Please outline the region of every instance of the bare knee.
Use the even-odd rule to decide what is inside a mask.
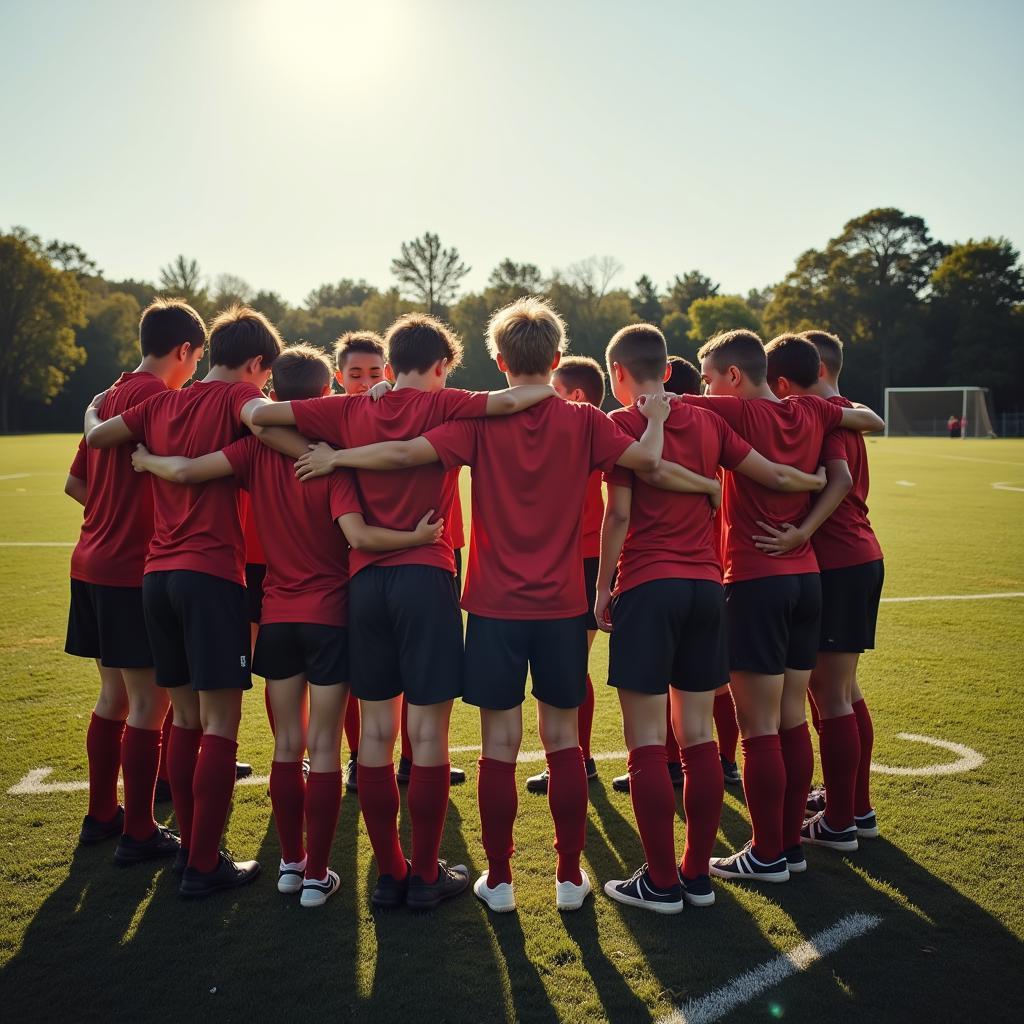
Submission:
[[[481,710],[482,753],[485,757],[510,763],[517,760],[522,741],[522,726],[521,709],[517,708],[507,711],[493,711]]]
[[[557,709],[541,703],[538,710],[538,726],[541,742],[546,752],[554,752],[559,750],[578,746],[578,709]]]
[[[126,688],[120,670],[103,666],[97,662],[100,678],[100,691],[95,707],[96,714],[100,717],[112,720],[123,720],[127,717],[129,710],[129,703]]]

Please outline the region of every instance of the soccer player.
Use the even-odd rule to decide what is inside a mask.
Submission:
[[[455,564],[448,534],[439,543],[386,554],[364,551],[352,552],[350,591],[351,686],[361,703],[362,733],[359,750],[359,801],[380,874],[371,899],[374,907],[393,907],[404,903],[415,909],[431,909],[468,888],[468,872],[464,866],[451,867],[437,858],[449,799],[448,725],[454,698],[462,694],[462,620],[454,584]],[[413,438],[452,419],[508,414],[554,396],[550,385],[517,388],[495,393],[474,393],[444,388],[448,373],[460,362],[461,341],[434,317],[416,313],[403,315],[386,333],[388,356],[396,386],[375,403],[369,396],[332,396],[300,402],[269,404],[255,413],[256,423],[296,424],[305,436],[348,447],[387,440]],[[438,466],[422,466],[409,473],[356,473],[368,523],[400,530],[413,530],[427,508],[450,509],[456,477]],[[409,787],[409,810],[412,821],[412,864],[406,861],[397,830],[399,796],[392,759],[400,722],[402,694],[408,699],[413,759]],[[330,460],[343,452],[329,453],[325,472],[335,469]]]
[[[168,772],[182,847],[176,865],[182,869],[179,894],[191,899],[252,882],[261,870],[257,861],[235,862],[218,850],[235,783],[235,758],[243,691],[250,688],[250,633],[244,597],[244,546],[237,485],[227,478],[199,487],[183,487],[153,479],[154,531],[146,559],[143,592],[146,627],[154,657],[157,684],[167,688],[175,712],[168,752]],[[209,332],[210,373],[186,389],[160,394],[101,423],[92,406],[85,417],[89,447],[108,448],[141,440],[153,454],[197,456],[216,451],[245,435],[256,409],[266,402],[261,392],[282,345],[277,331],[260,313],[243,306],[234,306],[217,316]]]

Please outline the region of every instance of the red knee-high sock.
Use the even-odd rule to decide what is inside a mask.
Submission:
[[[172,801],[182,846],[186,850],[190,849],[194,808],[193,785],[196,765],[202,734],[202,729],[190,729],[173,725],[170,731],[167,759],[168,779],[171,789]]]
[[[871,715],[863,698],[852,704],[857,723],[860,743],[860,756],[856,782],[854,809],[855,816],[867,815],[872,809],[870,794],[870,769],[873,746],[873,725]]]
[[[801,841],[800,833],[804,818],[807,796],[813,777],[814,763],[813,750],[806,721],[797,726],[779,731],[779,735],[786,776],[785,796],[783,806],[783,850],[799,845]]]
[[[665,746],[659,744],[636,748],[628,754],[627,767],[630,780],[630,795],[638,830],[644,850],[650,877],[654,885],[661,889],[667,889],[677,884],[674,837],[675,793],[667,770]]]
[[[125,724],[123,720],[104,719],[93,712],[87,732],[86,744],[89,772],[89,797],[88,814],[99,821],[108,822],[117,814],[119,804],[117,788],[118,777],[121,761],[121,741]]]
[[[341,797],[341,771],[324,773],[310,772],[306,788],[305,808],[308,857],[305,878],[319,881],[326,877],[330,852],[339,817]]]
[[[713,713],[720,755],[726,760],[735,763],[737,746],[739,735],[735,706],[731,692],[715,695]]]
[[[822,733],[822,720],[817,706],[812,693],[808,690],[808,700],[810,708],[812,724],[816,732],[820,737]]]
[[[221,841],[230,807],[235,781],[235,767],[238,742],[213,734],[203,734],[193,782],[194,805],[191,842],[189,849],[189,867],[202,872],[212,871],[217,867]]]
[[[743,765],[742,775],[744,792],[753,832],[754,855],[763,862],[776,861],[782,852],[782,811],[786,788],[786,773],[779,734],[769,734],[742,739]]]
[[[272,735],[276,735],[276,725],[272,707],[269,686],[270,685],[264,684],[264,699],[266,712]]]
[[[579,743],[585,759],[589,759],[591,755],[591,740],[595,706],[595,694],[590,674],[588,673],[586,679],[586,695],[578,710],[578,731]]]
[[[160,758],[158,772],[158,778],[165,781],[169,780],[167,768],[167,756],[170,739],[170,733],[173,722],[173,708],[169,706],[163,722],[161,731]]]
[[[562,882],[569,881],[577,885],[582,884],[580,856],[585,845],[588,801],[587,779],[581,749],[577,746],[546,754],[549,774],[548,797],[550,810],[553,818],[555,837],[554,847],[557,852],[556,880]]]
[[[502,883],[512,883],[512,877],[510,861],[514,851],[513,829],[518,807],[518,793],[515,778],[516,764],[482,756],[478,762],[478,803],[481,820],[483,846],[488,859],[488,887],[493,888]]]
[[[344,731],[349,751],[355,756],[358,751],[361,727],[359,703],[356,697],[349,695],[344,722]]]
[[[821,764],[826,790],[825,820],[829,827],[840,831],[853,825],[856,782],[860,759],[860,738],[855,714],[851,713],[840,717],[822,720],[819,741]]]
[[[413,763],[410,775],[408,803],[412,827],[412,873],[428,882],[436,881],[441,840],[449,801],[451,765],[447,762],[441,765],[423,766]]]
[[[681,760],[681,751],[675,736],[672,722],[671,705],[671,701],[667,701],[667,721],[666,742],[665,746],[667,761],[670,763],[679,764]]]
[[[408,704],[403,696],[402,700],[401,727],[400,731],[401,739],[401,758],[411,764],[413,758],[412,745],[409,737],[408,724]]]
[[[719,825],[724,797],[724,781],[717,744],[713,741],[687,747],[682,750],[682,762],[684,774],[683,804],[686,821],[686,842],[680,869],[684,876],[691,879],[709,873],[709,862]]]
[[[407,876],[406,861],[400,842],[397,824],[400,798],[393,764],[372,767],[360,764],[358,769],[359,777],[358,797],[360,807],[373,850],[379,874],[387,874],[399,880]]]
[[[306,786],[301,761],[285,762],[274,760],[271,767],[269,785],[274,817],[281,848],[281,859],[287,863],[300,863],[306,855],[303,844],[303,824],[306,793]],[[315,877],[321,878],[322,874]]]
[[[154,794],[160,759],[161,731],[141,729],[126,725],[122,741],[121,756],[124,790],[125,823],[123,832],[131,838],[140,841],[151,837],[157,825],[153,815]]]

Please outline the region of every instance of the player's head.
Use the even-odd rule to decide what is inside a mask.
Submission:
[[[817,383],[820,375],[821,363],[817,348],[803,336],[790,333],[784,333],[771,340],[765,347],[768,383],[774,393],[781,399],[790,395],[808,393]]]
[[[603,403],[605,395],[605,380],[604,375],[597,361],[589,357],[579,356],[566,356],[561,359],[553,375],[552,384],[557,394],[564,400],[580,403],[588,403],[599,408]]]
[[[818,351],[822,368],[822,375],[832,386],[836,386],[843,366],[843,343],[836,335],[820,330],[810,330],[801,333],[801,336],[813,344]]]
[[[698,395],[702,393],[702,382],[700,372],[692,362],[678,355],[668,356],[669,376],[665,382],[665,390],[671,393],[679,395],[687,394]]]
[[[264,315],[247,306],[236,304],[218,314],[211,326],[209,339],[211,367],[220,366],[226,369],[240,371],[241,378],[250,381],[262,390],[268,379],[274,362],[282,350],[283,346],[280,334]]]
[[[447,375],[461,363],[463,349],[459,337],[438,319],[428,314],[413,312],[399,317],[386,333],[384,341],[387,352],[387,363],[394,375],[413,374],[421,376],[428,390],[439,390],[445,386]]]
[[[625,406],[631,405],[645,389],[662,384],[668,376],[668,359],[666,341],[661,331],[652,324],[638,323],[621,328],[612,338],[606,349],[606,360],[613,393],[618,401]]]
[[[286,348],[273,362],[271,399],[275,401],[296,401],[321,397],[330,393],[332,372],[330,361],[323,351],[309,344],[301,343]]]
[[[764,385],[766,378],[766,359],[763,343],[756,333],[745,328],[717,334],[703,345],[698,352],[701,376],[710,395],[740,395]]]
[[[142,313],[139,324],[139,340],[143,356],[161,361],[167,368],[166,382],[171,389],[181,388],[194,374],[203,355],[207,339],[206,326],[200,314],[182,299],[156,298]]]
[[[527,295],[499,309],[492,315],[488,324],[486,339],[488,350],[502,372],[514,377],[533,376],[547,376],[558,366],[567,341],[565,324],[561,317],[545,299]]]
[[[382,337],[371,331],[351,331],[342,335],[336,343],[334,351],[336,367],[335,377],[342,390],[349,394],[362,394],[387,376],[385,348]]]

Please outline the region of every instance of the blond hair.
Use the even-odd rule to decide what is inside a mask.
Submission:
[[[488,324],[486,340],[491,357],[502,356],[511,373],[518,376],[543,374],[550,371],[557,355],[565,350],[567,343],[565,324],[561,317],[545,299],[534,296],[525,296],[503,307],[493,314]]]

